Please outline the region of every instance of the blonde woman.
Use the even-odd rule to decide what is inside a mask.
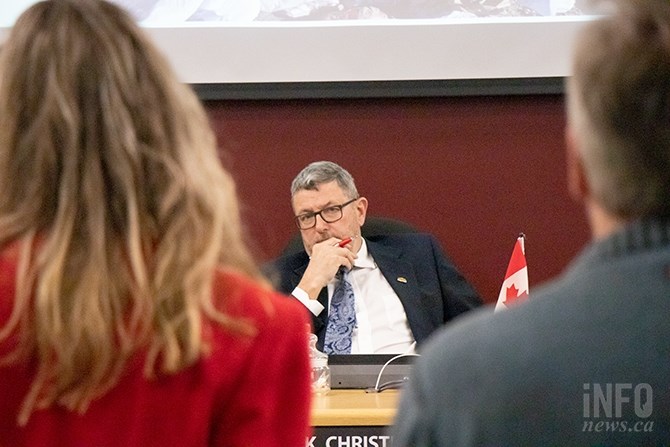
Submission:
[[[118,446],[303,446],[309,430],[309,370],[305,311],[297,303],[268,290],[243,242],[234,183],[217,158],[216,143],[203,108],[188,87],[178,83],[169,66],[129,16],[111,3],[94,0],[54,0],[37,3],[19,17],[0,54],[0,446]]]

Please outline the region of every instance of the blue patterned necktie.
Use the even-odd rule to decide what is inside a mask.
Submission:
[[[324,344],[324,352],[327,354],[350,354],[352,343],[352,333],[356,323],[355,304],[353,288],[349,280],[349,272],[342,266],[338,271],[335,277],[336,281],[334,292],[331,300]]]

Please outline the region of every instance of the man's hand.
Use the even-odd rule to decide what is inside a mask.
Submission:
[[[349,243],[340,248],[339,244],[342,240],[333,237],[316,244],[312,247],[312,251],[310,261],[300,282],[297,286],[306,292],[310,299],[317,299],[318,295],[322,288],[330,282],[342,265],[351,270],[356,256],[348,247]]]

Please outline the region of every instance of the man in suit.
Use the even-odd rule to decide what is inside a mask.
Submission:
[[[414,366],[412,379],[404,390],[393,434],[395,446],[517,446],[670,445],[670,3],[666,0],[620,0],[614,12],[588,25],[577,39],[571,78],[567,82],[567,168],[569,192],[585,206],[593,240],[558,279],[536,289],[525,303],[496,314],[474,313],[432,337]]]
[[[411,352],[433,332],[451,319],[481,304],[480,297],[444,254],[433,237],[419,233],[377,236],[367,239],[361,238],[361,227],[365,221],[368,204],[367,198],[359,196],[352,176],[344,169],[333,162],[321,161],[310,164],[297,175],[291,186],[292,205],[297,226],[300,230],[305,251],[285,256],[273,262],[270,271],[275,273],[277,288],[301,301],[312,314],[313,329],[318,337],[317,347],[330,354],[353,353],[398,353]],[[349,352],[332,351],[326,341],[329,322],[333,320],[331,307],[336,287],[336,274],[343,267],[347,270],[349,282],[353,288],[355,319]]]

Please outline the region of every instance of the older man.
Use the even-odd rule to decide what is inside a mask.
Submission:
[[[365,221],[369,201],[359,195],[352,176],[339,165],[326,161],[311,163],[297,175],[291,186],[292,205],[301,234],[305,251],[280,258],[271,265],[278,275],[277,288],[301,301],[311,311],[314,331],[318,336],[317,347],[330,354],[363,353],[396,353],[413,352],[416,344],[422,342],[439,327],[459,315],[481,304],[480,297],[444,254],[433,237],[419,233],[376,236],[368,239],[361,238],[361,227]]]

